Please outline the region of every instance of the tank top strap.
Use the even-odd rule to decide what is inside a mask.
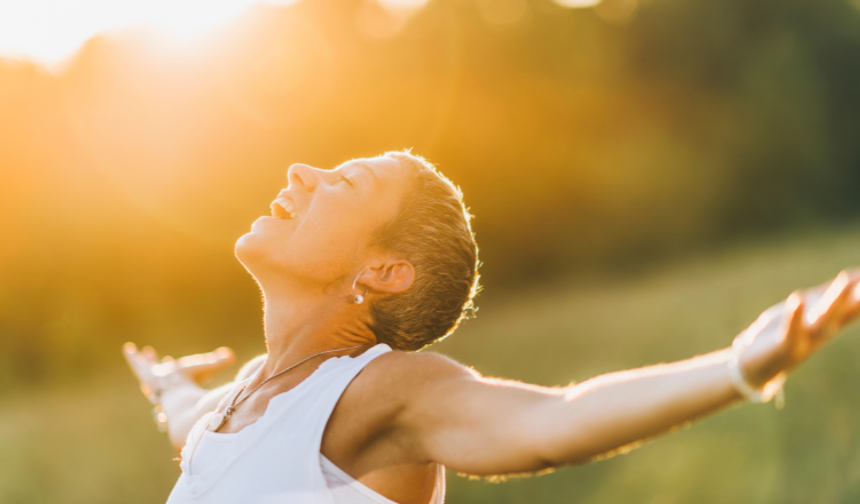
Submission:
[[[291,390],[277,395],[270,400],[265,414],[273,418],[288,413],[297,413],[292,410],[297,403],[303,403],[305,415],[324,417],[326,422],[343,393],[352,381],[364,368],[368,364],[377,357],[392,350],[387,344],[377,344],[356,357],[346,355],[327,359],[307,378]],[[308,402],[313,404],[312,408],[308,408]]]
[[[326,360],[308,380],[308,389],[305,393],[316,397],[315,403],[316,408],[306,411],[313,418],[308,418],[308,424],[314,427],[309,440],[314,440],[311,448],[316,457],[320,452],[322,438],[330,417],[345,390],[362,370],[373,360],[383,354],[392,350],[387,344],[378,344],[356,357],[344,356]]]
[[[286,502],[304,503],[310,497],[314,503],[324,503],[330,500],[319,459],[322,438],[329,418],[341,396],[352,381],[372,360],[391,350],[386,344],[377,344],[356,357],[346,356],[331,358],[325,361],[309,376],[294,388],[271,398],[264,414],[254,423],[236,433],[230,451],[215,464],[202,473],[190,473],[186,455],[194,457],[194,445],[199,444],[208,418],[204,417],[196,424],[189,436],[189,443],[183,451],[183,473],[173,493],[183,487],[190,497],[201,502],[243,502],[241,490],[251,492],[276,490],[265,485],[255,488],[254,481],[263,478],[267,472],[276,482],[275,487],[291,496]],[[237,499],[232,501],[227,496],[233,494]]]

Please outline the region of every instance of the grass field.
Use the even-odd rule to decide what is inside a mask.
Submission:
[[[550,385],[565,384],[605,372],[688,357],[728,345],[733,336],[765,309],[795,288],[824,282],[846,266],[860,263],[860,230],[845,229],[725,250],[627,278],[616,278],[608,282],[560,280],[548,287],[483,296],[479,318],[467,322],[456,335],[433,348],[477,368],[482,373]],[[854,503],[860,501],[860,336],[856,326],[798,371],[787,381],[787,408],[776,412],[772,406],[743,405],[652,441],[629,454],[541,476],[498,483],[468,480],[450,473],[448,501],[453,504],[554,503],[632,503],[655,504],[694,503]],[[130,376],[119,368],[90,381],[56,389],[23,391],[5,399],[0,412],[0,501],[4,504],[71,503],[163,503],[179,473],[172,449],[148,417],[148,407]]]

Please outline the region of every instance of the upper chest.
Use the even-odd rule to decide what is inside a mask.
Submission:
[[[272,399],[289,393],[310,378],[314,374],[319,364],[302,369],[296,369],[294,373],[289,373],[271,380],[261,386],[249,380],[245,385],[240,385],[224,398],[215,412],[225,413],[228,408],[232,408],[232,412],[218,432],[226,434],[237,433],[256,422],[266,414]]]

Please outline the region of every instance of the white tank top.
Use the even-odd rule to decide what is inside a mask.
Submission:
[[[333,410],[343,392],[356,375],[373,359],[391,350],[387,345],[378,344],[357,357],[342,356],[326,360],[307,378],[294,388],[271,398],[264,414],[255,422],[237,433],[219,434],[205,430],[212,413],[203,416],[192,429],[182,452],[182,473],[167,502],[175,504],[396,504],[353,479],[320,454],[323,431]],[[443,504],[445,490],[444,469],[440,464],[437,474],[436,486],[430,504]]]

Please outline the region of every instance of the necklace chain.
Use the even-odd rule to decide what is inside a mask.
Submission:
[[[357,345],[351,347],[327,350],[316,353],[305,358],[281,371],[274,374],[265,379],[240,400],[237,403],[237,398],[244,392],[250,382],[250,380],[240,389],[224,412],[223,416],[216,428],[214,425],[213,431],[217,432],[226,422],[238,407],[254,393],[268,382],[280,376],[306,362],[321,355],[336,352],[356,349],[364,345]],[[263,366],[261,366],[257,373],[262,372]]]

